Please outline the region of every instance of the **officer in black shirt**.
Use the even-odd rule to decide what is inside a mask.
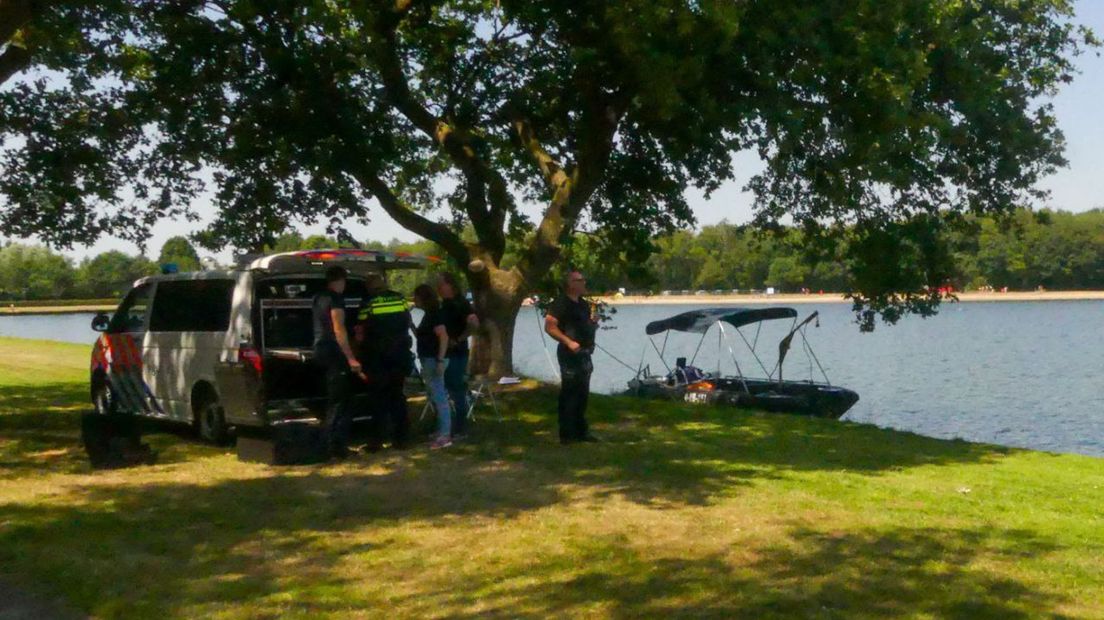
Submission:
[[[353,354],[346,328],[344,292],[348,275],[344,267],[334,266],[325,271],[326,289],[315,296],[312,306],[312,318],[314,337],[313,345],[315,361],[324,368],[328,404],[323,424],[323,434],[329,454],[340,458],[347,455],[351,413],[348,406],[352,393],[352,375],[363,375],[361,364]]]
[[[368,378],[369,387],[378,408],[375,417],[377,432],[368,449],[376,449],[385,420],[390,420],[393,436],[392,446],[399,449],[407,447],[409,432],[409,422],[404,387],[406,378],[413,371],[412,339],[410,333],[412,321],[404,295],[387,288],[382,275],[370,274],[367,279],[368,292],[359,309],[356,339],[359,345],[360,358]]]
[[[591,358],[594,348],[597,319],[592,311],[590,302],[583,297],[586,291],[585,279],[580,272],[573,270],[567,274],[564,295],[554,301],[548,309],[545,321],[545,331],[559,343],[557,351],[561,377],[561,388],[558,405],[560,441],[564,444],[596,440],[589,432],[585,416],[593,367]]]

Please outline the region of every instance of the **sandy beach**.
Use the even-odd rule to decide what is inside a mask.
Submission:
[[[649,296],[635,295],[598,297],[612,305],[629,305],[668,304],[689,305],[766,304],[789,305],[807,303],[850,303],[840,294],[832,293],[784,294],[680,295],[657,295]],[[962,302],[999,302],[1104,300],[1104,291],[1046,291],[1042,292],[965,292],[957,294],[957,301]]]
[[[0,306],[0,316],[5,315],[25,315],[48,314],[65,314],[95,312],[99,312],[112,313],[117,307],[113,305],[74,305],[72,306],[28,306],[24,307],[4,306]]]

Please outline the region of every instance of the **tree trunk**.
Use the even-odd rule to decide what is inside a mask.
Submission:
[[[469,274],[476,312],[480,319],[480,328],[474,336],[474,346],[471,359],[471,374],[484,374],[492,378],[513,375],[512,349],[516,318],[526,293],[521,276],[516,270],[506,270],[490,267],[482,272]]]

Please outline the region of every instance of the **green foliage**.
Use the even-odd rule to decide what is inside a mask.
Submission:
[[[460,271],[453,261],[445,260],[438,263],[434,263],[423,270],[399,270],[391,272],[388,277],[389,286],[393,289],[406,295],[412,295],[414,288],[421,283],[434,283],[435,275],[443,271],[451,271],[455,274]],[[394,239],[387,243],[379,242],[369,243],[364,246],[368,249],[374,249],[397,253],[403,253],[440,258],[444,257],[444,252],[435,243],[428,241],[402,242]]]
[[[71,261],[64,257],[54,253],[42,246],[31,246],[20,244],[10,244],[0,249],[0,299],[52,299],[66,297],[74,293],[75,274]]]
[[[172,263],[176,264],[180,272],[190,272],[202,270],[201,262],[198,253],[187,238],[182,236],[175,236],[170,238],[163,244],[158,260],[159,266]]]
[[[750,228],[724,223],[703,228],[697,235],[683,230],[656,241],[657,252],[647,261],[656,283],[650,290],[724,289],[762,289],[770,285],[790,293],[801,288],[847,293],[857,291],[857,279],[883,288],[881,295],[892,297],[899,273],[879,267],[878,256],[888,265],[915,264],[939,265],[940,272],[912,284],[922,288],[926,279],[964,291],[987,287],[1029,291],[1039,287],[1064,290],[1104,289],[1104,211],[1094,210],[1078,214],[1045,210],[1038,212],[1019,210],[1006,219],[970,217],[953,227],[941,228],[916,222],[898,229],[896,236],[851,229],[848,242],[856,247],[833,254],[812,252],[797,229],[783,229],[778,235],[765,235]],[[846,262],[858,253],[867,254],[857,267]],[[632,286],[624,277],[615,286]]]
[[[931,313],[937,300],[924,292],[945,278],[948,252],[932,245],[965,214],[1006,213],[1037,196],[1036,181],[1062,163],[1062,139],[1046,97],[1072,76],[1071,58],[1096,40],[1074,24],[1069,0],[987,0],[979,2],[767,1],[701,3],[682,0],[631,0],[617,3],[538,1],[220,2],[168,3],[152,0],[112,0],[102,3],[45,3],[25,37],[31,64],[55,70],[56,79],[16,84],[0,95],[0,194],[5,197],[0,233],[66,244],[110,233],[142,239],[153,221],[188,215],[190,201],[208,177],[215,184],[216,217],[202,238],[204,245],[261,249],[297,222],[326,222],[339,240],[346,221],[366,220],[371,199],[400,224],[440,245],[462,266],[474,255],[499,268],[513,243],[512,272],[500,278],[471,280],[502,295],[531,287],[549,272],[577,227],[601,232],[634,267],[658,234],[686,227],[694,219],[683,197],[691,186],[710,191],[732,176],[732,154],[754,148],[767,166],[749,185],[756,196],[756,227],[769,231],[792,221],[804,246],[843,259],[855,301],[892,319],[902,310]],[[750,265],[744,283],[775,276],[792,284],[800,274],[791,262]],[[741,248],[731,246],[731,256],[703,258],[696,285],[716,285]],[[518,209],[519,198],[542,206],[537,221]],[[1051,266],[1056,281],[1079,269],[1080,262]],[[1014,261],[1005,266],[1009,277],[1023,269]]]
[[[146,276],[158,274],[160,270],[158,265],[144,256],[132,256],[119,251],[107,251],[93,258],[83,260],[78,269],[78,280],[80,284],[80,291],[83,296],[98,298],[118,298],[128,291],[135,280]]]

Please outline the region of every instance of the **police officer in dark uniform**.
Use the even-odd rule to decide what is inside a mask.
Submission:
[[[412,339],[410,333],[412,322],[407,301],[401,293],[388,289],[382,276],[378,274],[370,274],[366,281],[368,293],[362,301],[359,311],[356,339],[359,344],[360,359],[368,379],[368,388],[377,407],[374,417],[376,430],[368,449],[376,449],[383,434],[383,427],[389,420],[392,432],[392,446],[398,449],[407,447],[409,436],[409,423],[406,400],[403,390],[406,378],[413,371]]]
[[[586,280],[578,270],[571,270],[566,278],[564,294],[553,302],[546,312],[545,331],[559,343],[557,351],[561,377],[561,388],[558,403],[559,432],[561,443],[566,444],[598,441],[590,434],[585,416],[593,367],[591,356],[594,350],[597,319],[589,301],[583,297],[586,291]]]
[[[313,348],[316,363],[324,368],[326,389],[328,400],[327,409],[323,423],[323,436],[328,454],[340,458],[347,456],[351,421],[350,400],[352,396],[354,376],[362,376],[362,367],[352,350],[346,327],[346,321],[344,293],[348,275],[346,270],[338,265],[326,270],[326,289],[315,296],[312,304]]]

